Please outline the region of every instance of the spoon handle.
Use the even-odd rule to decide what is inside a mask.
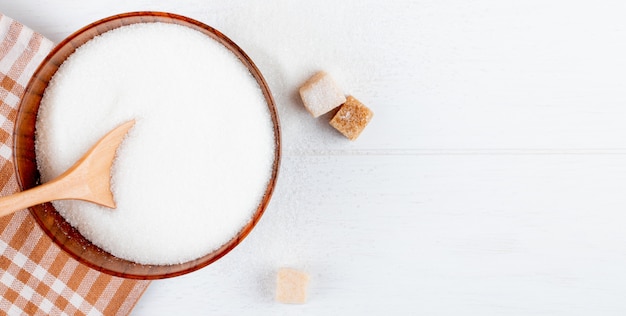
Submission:
[[[49,182],[24,191],[13,194],[8,196],[0,197],[0,217],[8,215],[31,206],[51,201],[55,199],[59,199],[59,192],[63,191],[59,189],[63,188],[63,182],[55,181]]]

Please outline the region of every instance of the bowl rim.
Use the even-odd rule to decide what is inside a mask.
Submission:
[[[28,83],[17,109],[17,115],[13,133],[13,159],[17,180],[20,190],[25,190],[40,183],[39,172],[32,157],[37,157],[34,153],[35,122],[32,127],[32,153],[28,152],[28,140],[22,134],[24,129],[28,128],[26,119],[36,118],[41,98],[50,79],[64,60],[83,44],[98,35],[110,30],[131,24],[160,22],[183,25],[199,31],[222,44],[234,54],[246,66],[257,82],[264,95],[272,121],[274,133],[274,158],[271,174],[262,199],[251,218],[233,238],[216,250],[197,259],[185,263],[170,265],[145,265],[116,257],[94,245],[78,233],[86,241],[105,255],[112,257],[98,263],[80,256],[84,253],[77,253],[65,244],[71,238],[59,236],[51,231],[48,226],[50,223],[42,218],[41,213],[56,212],[51,203],[39,204],[28,209],[41,229],[66,253],[79,262],[99,271],[122,278],[149,280],[169,278],[189,273],[201,269],[221,258],[237,246],[254,228],[266,210],[276,185],[281,158],[281,134],[278,113],[270,88],[258,68],[247,54],[235,43],[215,28],[193,19],[173,13],[154,11],[136,11],[113,15],[88,24],[67,37],[54,47],[38,66]],[[116,259],[123,264],[131,266],[131,271],[102,266],[108,262]],[[24,164],[33,164],[35,169],[29,176],[24,174]],[[59,62],[55,59],[68,46],[71,50],[63,60]],[[81,44],[76,46],[75,42],[81,37],[88,38]],[[53,223],[68,229],[69,223]],[[107,28],[111,24],[120,24],[115,27]],[[50,73],[47,67],[53,67],[54,71]],[[41,79],[48,75],[47,81]],[[28,154],[32,154],[31,159],[27,158]],[[43,89],[35,88],[43,85]],[[29,102],[37,104],[31,106]]]

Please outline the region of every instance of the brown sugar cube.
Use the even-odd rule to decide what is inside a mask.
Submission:
[[[332,78],[325,72],[322,71],[317,73],[309,79],[300,87],[299,92],[305,107],[309,111],[313,117],[318,117],[337,107],[346,101],[345,96]]]
[[[280,268],[278,272],[277,278],[276,301],[289,304],[304,304],[306,301],[306,291],[309,280],[309,275],[303,272],[294,269],[286,268]]]
[[[359,101],[352,96],[348,96],[346,101],[335,115],[330,122],[332,126],[344,135],[351,140],[355,140],[360,134],[373,117],[373,112]]]

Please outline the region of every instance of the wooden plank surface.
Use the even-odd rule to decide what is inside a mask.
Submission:
[[[624,227],[626,168],[626,3],[619,1],[460,1],[318,1],[307,3],[292,1],[235,2],[229,1],[57,1],[0,1],[0,10],[56,41],[98,18],[126,11],[159,10],[182,14],[216,27],[245,49],[268,79],[278,104],[283,128],[284,158],[277,190],[264,219],[243,244],[217,263],[190,275],[153,283],[135,309],[135,315],[203,314],[316,315],[338,314],[459,315],[624,315],[626,306],[622,293],[626,287],[626,235]],[[328,116],[314,121],[303,109],[296,95],[297,86],[318,69],[328,70],[348,94],[353,94],[376,112],[371,124],[357,142],[347,142],[327,125]],[[310,300],[303,306],[283,305],[273,302],[273,275],[279,266],[299,267],[311,273]]]

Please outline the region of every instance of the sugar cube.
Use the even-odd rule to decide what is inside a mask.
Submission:
[[[309,275],[304,272],[289,268],[280,268],[277,275],[276,301],[289,304],[305,304],[307,296],[306,292],[309,280]]]
[[[352,96],[348,96],[346,101],[332,119],[331,118],[330,124],[349,139],[354,141],[360,134],[373,117],[373,112],[359,101]]]
[[[305,107],[309,111],[313,117],[318,117],[328,112],[337,107],[346,101],[345,95],[343,93],[332,78],[325,72],[322,71],[317,73],[309,79],[300,87],[299,92]]]

